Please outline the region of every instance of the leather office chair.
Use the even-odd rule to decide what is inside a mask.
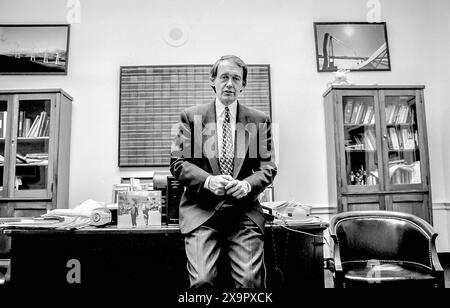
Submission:
[[[335,287],[339,288],[350,287],[398,287],[402,286],[444,288],[444,271],[439,261],[435,245],[437,234],[429,223],[416,216],[399,212],[381,211],[354,211],[336,214],[330,221],[330,234],[333,240],[334,274]]]

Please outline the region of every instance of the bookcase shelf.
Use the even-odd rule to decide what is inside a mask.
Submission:
[[[68,208],[68,195],[70,148],[71,111],[72,97],[60,89],[29,90],[0,90],[0,160],[2,164],[0,170],[0,217],[38,216],[54,208]],[[7,253],[9,249],[9,240],[0,234],[0,253]]]
[[[45,137],[19,137],[18,136],[17,141],[43,141],[48,140],[51,138],[47,136],[43,136]]]
[[[357,149],[345,149],[345,152],[348,153],[364,153],[375,154],[376,152],[375,150],[371,150]]]
[[[331,175],[328,180],[330,204],[337,206],[339,212],[357,210],[387,210],[411,213],[432,223],[430,174],[423,90],[425,86],[372,86],[350,85],[348,86],[332,86],[324,94],[328,170]]]

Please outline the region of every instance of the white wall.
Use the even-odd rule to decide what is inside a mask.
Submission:
[[[111,202],[111,186],[123,176],[145,176],[151,169],[121,169],[117,167],[119,91],[119,66],[124,65],[180,64],[210,64],[223,54],[236,53],[248,63],[266,63],[271,64],[273,120],[280,124],[279,174],[275,182],[276,199],[294,199],[316,206],[327,206],[327,187],[326,152],[322,94],[325,90],[325,84],[333,78],[331,73],[316,73],[313,21],[365,21],[368,10],[365,0],[321,0],[311,1],[285,0],[281,1],[269,0],[150,0],[81,0],[81,23],[72,24],[69,60],[69,72],[67,76],[0,76],[0,88],[62,88],[74,97],[71,151],[70,207],[90,198],[98,201]],[[446,83],[449,79],[449,56],[450,46],[448,42],[450,5],[447,0],[381,0],[381,20],[387,22],[392,72],[353,72],[349,77],[353,83],[370,84],[424,84],[429,138],[433,202],[442,203],[449,202],[450,192],[449,182],[450,164],[446,158],[450,149],[450,122],[447,118],[450,108]],[[55,0],[1,0],[0,5],[0,20],[4,23],[65,23],[69,10],[66,6],[67,1]],[[180,47],[171,47],[163,41],[164,26],[172,20],[185,23],[189,38],[188,42]]]

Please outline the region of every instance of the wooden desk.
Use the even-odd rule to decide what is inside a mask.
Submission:
[[[11,287],[37,286],[42,287],[57,287],[66,286],[71,288],[105,286],[117,288],[134,284],[148,288],[170,288],[188,288],[188,278],[183,240],[178,227],[165,227],[139,230],[135,229],[119,229],[111,227],[107,228],[83,229],[74,231],[54,230],[29,230],[11,229],[4,232],[11,237]],[[267,287],[271,288],[324,287],[323,258],[323,230],[327,227],[326,223],[305,226],[299,225],[291,227],[297,230],[310,233],[317,236],[301,234],[289,231],[277,225],[266,224],[265,260],[267,271]]]

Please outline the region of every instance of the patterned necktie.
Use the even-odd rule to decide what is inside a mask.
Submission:
[[[231,131],[230,116],[229,108],[227,106],[225,109],[225,118],[223,122],[222,129],[222,152],[219,160],[221,173],[225,175],[232,175],[233,171],[233,165],[234,151],[232,141]]]

